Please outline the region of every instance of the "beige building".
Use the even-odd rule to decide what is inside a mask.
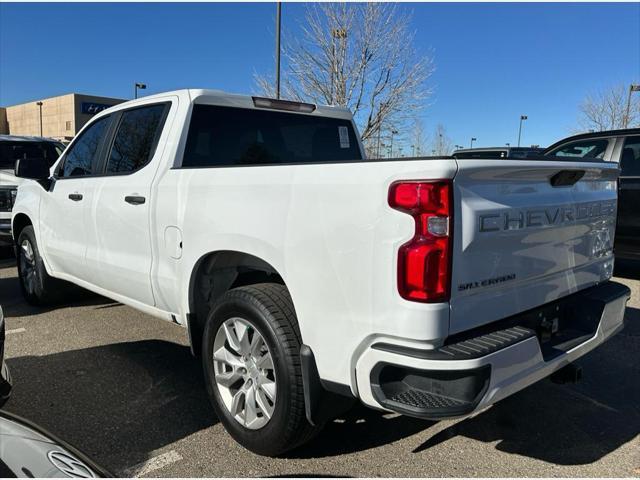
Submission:
[[[61,140],[71,140],[78,132],[96,113],[109,107],[126,101],[121,99],[72,93],[65,95],[43,99],[6,107],[0,107],[0,134],[23,135],[28,135],[49,137]]]

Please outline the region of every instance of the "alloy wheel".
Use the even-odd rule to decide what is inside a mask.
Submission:
[[[34,249],[31,243],[28,239],[22,241],[20,248],[20,254],[19,258],[20,264],[20,271],[23,283],[24,286],[27,292],[31,294],[35,292],[37,280],[37,272]]]
[[[275,370],[272,355],[262,335],[251,322],[243,318],[233,317],[222,323],[217,332],[214,342],[213,356],[215,380],[221,398],[228,411],[237,422],[248,429],[256,430],[265,426],[273,416],[277,394]]]

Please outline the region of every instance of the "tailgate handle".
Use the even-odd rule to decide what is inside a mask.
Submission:
[[[554,187],[571,186],[578,182],[585,174],[585,170],[562,170],[553,175],[550,179],[550,184]]]

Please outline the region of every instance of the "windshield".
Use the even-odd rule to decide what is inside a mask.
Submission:
[[[61,153],[64,149],[63,145],[55,142],[47,141],[37,142],[39,141],[2,141],[0,144],[0,169],[8,169],[13,170],[15,165],[16,160],[21,159],[40,158],[44,158],[47,162],[49,166],[53,165]]]
[[[609,139],[605,138],[591,138],[593,139],[580,140],[568,143],[565,144],[545,154],[547,156],[568,157],[577,158],[603,159],[609,144]]]

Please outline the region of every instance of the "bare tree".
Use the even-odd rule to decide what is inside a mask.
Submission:
[[[579,108],[580,112],[579,125],[584,130],[591,130],[600,131],[625,128],[625,120],[629,91],[629,87],[624,85],[619,85],[590,94],[584,99]],[[640,95],[632,96],[629,111],[629,118],[626,124],[629,128],[640,125]]]
[[[382,3],[361,4],[344,2],[309,4],[302,30],[304,35],[299,39],[284,38],[283,97],[303,101],[347,107],[352,111],[363,140],[370,151],[377,150],[378,139],[385,130],[403,128],[425,104],[432,91],[425,84],[434,69],[431,56],[418,54],[413,46],[414,33],[409,30],[410,15],[401,12],[396,4]],[[256,83],[264,94],[274,96],[274,82],[268,77],[256,75]]]
[[[445,127],[441,124],[438,124],[435,130],[433,135],[431,153],[438,156],[443,156],[448,155],[452,152],[453,148],[453,143],[450,137],[447,135]]]
[[[411,135],[411,141],[412,155],[417,156],[426,155],[428,151],[427,141],[422,121],[420,119],[416,119],[413,124]]]

